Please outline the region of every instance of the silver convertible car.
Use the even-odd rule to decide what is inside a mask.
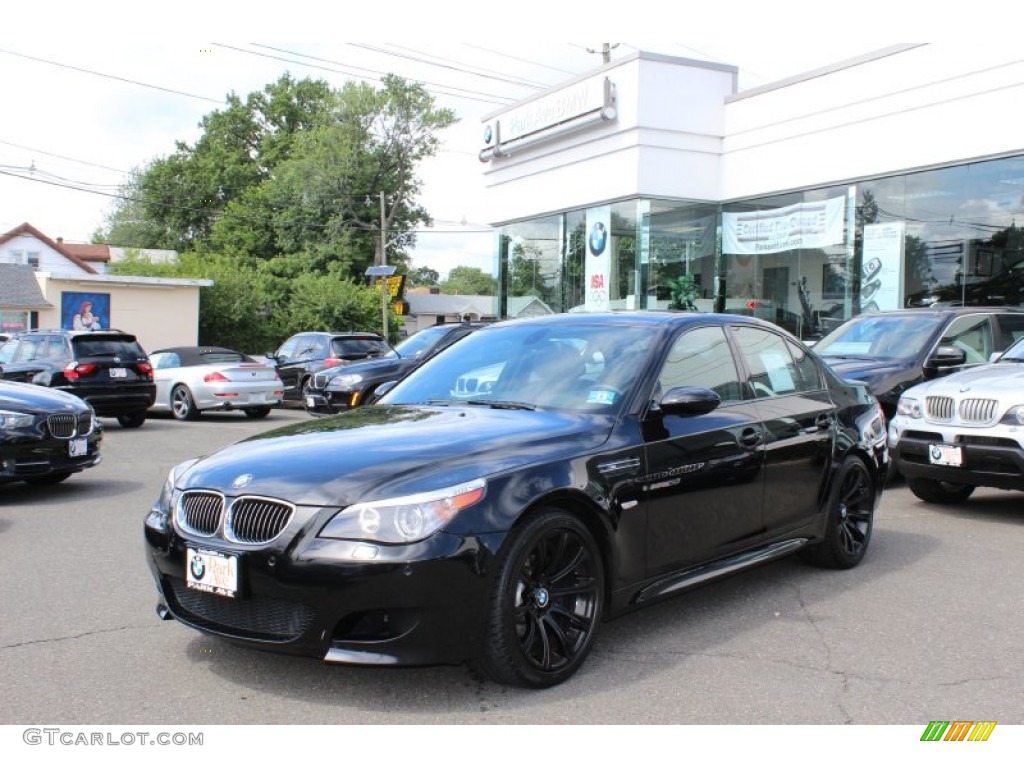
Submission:
[[[193,420],[206,410],[242,410],[249,418],[262,418],[268,415],[272,407],[281,403],[283,395],[283,386],[274,366],[259,362],[239,352],[222,347],[204,346],[191,346],[161,349],[149,355],[153,367],[156,386],[156,397],[150,411],[169,412],[178,420]]]
[[[978,486],[1024,491],[1024,338],[1021,338],[993,363],[976,367],[912,387],[900,397],[896,416],[890,423],[888,439],[892,454],[911,491],[922,500],[935,503],[958,503],[966,500]]]

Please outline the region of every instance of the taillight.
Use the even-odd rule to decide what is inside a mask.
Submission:
[[[746,307],[747,305],[747,308],[752,310],[757,308],[757,302],[753,301],[748,301]]]
[[[147,362],[136,363],[136,369],[138,373],[148,378],[152,378],[153,374],[153,368],[151,364]]]
[[[210,383],[217,382],[230,382],[230,379],[219,372],[215,372],[207,374],[203,378],[204,382]]]
[[[343,364],[348,361],[341,358],[328,357],[324,361],[325,367],[333,367],[338,366]]]
[[[88,376],[96,371],[96,365],[92,364],[80,364],[74,361],[68,363],[64,371],[64,375],[67,380],[76,380],[83,376]]]

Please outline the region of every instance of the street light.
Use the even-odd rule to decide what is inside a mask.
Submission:
[[[382,318],[383,335],[386,341],[389,337],[388,328],[387,289],[387,278],[394,274],[396,270],[395,266],[384,265],[386,266],[372,266],[366,269],[365,274],[371,278],[376,277],[380,278],[381,290]]]

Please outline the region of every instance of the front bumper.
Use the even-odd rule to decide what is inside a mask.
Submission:
[[[940,427],[927,423],[910,427],[902,425],[897,421],[892,426],[894,433],[890,438],[892,458],[903,475],[908,478],[924,478],[943,482],[1024,491],[1024,429],[1015,427],[976,428],[964,427]],[[937,464],[932,456],[934,446],[958,446],[961,459],[960,467]]]
[[[97,431],[87,437],[87,452],[81,456],[70,456],[70,441],[66,439],[48,438],[43,440],[23,441],[6,440],[0,443],[0,482],[38,479],[69,472],[75,473],[99,464],[101,460],[100,450],[101,433]]]
[[[145,527],[147,560],[163,603],[174,618],[196,629],[248,645],[280,652],[319,657],[327,661],[366,665],[405,665],[459,663],[477,655],[483,634],[491,589],[493,552],[485,540],[439,533],[421,542],[406,546],[370,545],[364,542],[320,539],[309,532],[319,530],[322,522],[311,512],[300,534],[259,547],[181,537],[174,528],[151,512]],[[196,590],[186,586],[186,551],[190,546],[238,556],[239,590],[234,599]]]
[[[312,415],[332,415],[352,409],[358,401],[359,393],[322,390],[318,391],[307,390],[304,403],[306,411]]]

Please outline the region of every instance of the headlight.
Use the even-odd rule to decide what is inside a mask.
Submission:
[[[174,490],[178,479],[183,473],[194,465],[200,459],[194,458],[180,463],[171,469],[169,473],[157,500],[153,505],[153,509],[168,512],[172,509],[172,505]]]
[[[32,426],[35,420],[35,415],[27,414],[11,411],[0,410],[0,428],[13,429],[20,429]]]
[[[914,419],[918,419],[923,418],[923,414],[921,402],[914,398],[904,396],[899,399],[897,410],[897,414],[903,416]]]
[[[408,543],[424,539],[438,530],[464,509],[480,501],[485,496],[486,482],[483,478],[463,484],[416,495],[355,504],[341,511],[324,526],[319,535],[324,538],[370,540],[385,543]]]
[[[1000,423],[1015,426],[1024,426],[1024,405],[1019,405],[1011,408],[1006,412],[1002,418]]]
[[[357,385],[363,381],[363,376],[358,374],[347,374],[334,377],[327,385],[327,389],[332,390],[340,390],[345,391]]]

